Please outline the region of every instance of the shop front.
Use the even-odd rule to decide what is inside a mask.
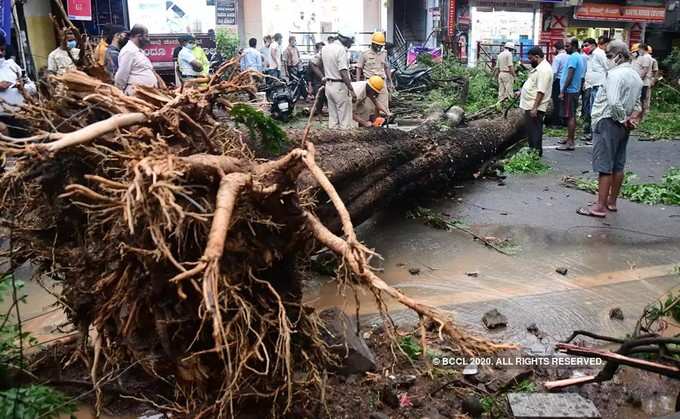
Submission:
[[[607,4],[586,2],[577,6],[571,7],[560,7],[560,4],[543,4],[541,9],[542,13],[543,27],[541,34],[541,41],[553,43],[558,40],[575,37],[580,40],[602,36],[622,40],[630,45],[644,41],[647,24],[664,23],[666,9],[662,3],[647,3],[643,5],[631,4]]]

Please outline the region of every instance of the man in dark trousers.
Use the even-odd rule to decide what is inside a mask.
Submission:
[[[551,65],[545,60],[543,50],[538,46],[531,48],[528,52],[528,58],[531,63],[532,68],[529,72],[528,77],[522,88],[520,95],[520,108],[524,110],[530,148],[534,150],[542,157],[543,119],[547,110],[548,104],[551,100],[551,96],[553,84],[553,73]]]
[[[563,41],[559,40],[553,44],[556,52],[552,62],[553,78],[552,97],[553,107],[550,120],[551,125],[559,126],[563,126],[564,122],[561,116],[561,111],[559,95],[560,93],[560,75],[568,59],[568,56],[565,50]]]
[[[569,42],[566,49],[569,56],[566,64],[562,71],[560,78],[560,95],[562,110],[562,115],[565,119],[567,123],[567,138],[561,142],[564,145],[556,149],[560,151],[571,151],[575,150],[576,115],[579,96],[582,86],[585,73],[585,68],[584,61],[579,53],[579,41],[575,38]]]

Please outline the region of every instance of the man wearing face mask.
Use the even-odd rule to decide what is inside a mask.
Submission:
[[[552,67],[544,58],[543,50],[539,47],[534,47],[529,50],[528,55],[532,68],[529,72],[528,77],[522,88],[520,95],[520,108],[525,112],[525,122],[527,127],[528,135],[529,147],[542,156],[543,120],[549,103],[552,99],[553,73]]]
[[[121,49],[119,56],[118,69],[115,76],[115,85],[129,95],[134,94],[134,87],[138,85],[152,87],[164,86],[163,82],[153,68],[152,64],[147,56],[143,53],[143,48],[149,44],[148,29],[141,25],[136,25],[129,31],[128,41],[125,46]]]
[[[618,40],[613,40],[608,45],[606,51],[609,70],[593,104],[592,112],[593,152],[592,163],[593,171],[599,173],[597,203],[577,209],[580,215],[603,218],[610,212],[617,212],[617,200],[624,178],[627,145],[630,131],[638,126],[642,116],[641,97],[643,82],[630,63],[630,55],[626,44]]]
[[[357,80],[360,81],[376,76],[380,77],[386,81],[386,85],[388,89],[382,89],[379,95],[378,100],[385,109],[389,112],[389,92],[393,87],[391,77],[391,73],[387,57],[387,53],[384,49],[385,43],[385,36],[383,32],[373,32],[371,40],[371,47],[362,53],[357,65]]]
[[[52,51],[48,56],[48,63],[47,68],[50,73],[58,75],[61,75],[68,70],[75,69],[76,67],[76,62],[80,55],[80,51],[77,47],[77,43],[75,35],[71,30],[65,30],[61,45],[58,48]]]
[[[105,56],[104,64],[108,74],[113,78],[117,72],[118,66],[118,61],[121,48],[127,43],[127,31],[121,26],[112,26],[111,29],[112,35],[109,41],[109,45],[106,51]]]
[[[195,39],[191,34],[183,35],[180,41],[182,46],[181,50],[179,51],[177,60],[180,74],[183,82],[202,76],[203,65],[195,56],[193,52],[196,47]]]

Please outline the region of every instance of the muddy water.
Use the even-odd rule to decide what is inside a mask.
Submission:
[[[522,225],[472,224],[473,230],[482,236],[509,239],[517,254],[509,257],[483,245],[466,233],[435,230],[395,212],[374,220],[360,229],[360,235],[383,256],[381,277],[407,294],[424,302],[450,310],[459,321],[481,331],[480,315],[492,308],[497,308],[510,319],[510,327],[494,337],[531,341],[524,328],[534,321],[541,330],[556,338],[562,338],[574,329],[586,329],[604,334],[621,335],[630,331],[644,306],[680,281],[672,269],[680,260],[680,242],[659,241],[647,243],[643,246],[609,231],[553,228]],[[318,307],[342,306],[349,312],[354,312],[353,299],[338,296],[335,284],[331,281],[307,291],[307,301]],[[365,294],[360,300],[360,313],[370,316],[377,309],[371,297]],[[389,305],[397,320],[415,320],[411,313],[398,311],[402,308],[393,300]],[[609,319],[608,313],[612,307],[621,307],[625,316],[624,322]],[[566,277],[555,272],[556,267],[568,267]],[[421,269],[418,275],[409,274],[409,268]]]

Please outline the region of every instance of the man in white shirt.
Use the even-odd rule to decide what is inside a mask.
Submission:
[[[270,46],[271,57],[270,70],[272,70],[272,76],[279,78],[285,77],[285,71],[283,63],[283,54],[282,41],[283,37],[280,33],[276,33],[273,38],[273,41]]]
[[[184,81],[202,76],[203,66],[196,58],[192,51],[196,46],[195,38],[192,35],[188,34],[183,36],[180,40],[182,47],[178,54],[177,59],[179,71],[183,82]]]
[[[528,134],[529,147],[536,151],[542,157],[543,121],[548,105],[552,98],[553,76],[553,71],[551,65],[545,60],[542,48],[537,46],[532,48],[528,52],[528,58],[531,63],[532,68],[529,72],[528,77],[522,88],[520,95],[520,108],[524,110],[526,123]]]
[[[647,53],[646,55],[650,57],[651,61],[651,66],[650,70],[647,75],[649,83],[649,87],[647,91],[646,95],[643,101],[643,105],[646,109],[650,109],[651,99],[652,93],[652,89],[656,83],[659,71],[658,63],[656,59],[652,56],[653,50],[651,45],[647,45]]]
[[[355,40],[348,29],[339,30],[337,39],[332,43],[322,48],[321,56],[324,72],[325,89],[326,93],[329,115],[329,128],[334,129],[351,129],[353,126],[353,120],[352,103],[356,102],[357,98],[353,88],[349,74],[349,63],[347,52]]]
[[[115,85],[129,95],[134,94],[134,87],[138,85],[153,87],[165,86],[164,84],[153,68],[152,64],[142,49],[149,44],[148,29],[141,25],[135,25],[131,30],[128,37],[129,40],[120,52],[119,59],[119,67],[115,76]]]
[[[602,85],[605,79],[607,70],[607,60],[605,52],[606,47],[609,41],[608,37],[600,36],[596,44],[592,41],[591,50],[588,56],[588,64],[585,77],[585,85],[584,102],[582,115],[584,122],[584,140],[588,141],[592,141],[591,124],[591,118],[592,106],[600,86]],[[584,45],[584,52],[586,48]]]
[[[635,54],[637,54],[637,58],[633,62],[633,67],[638,73],[643,83],[643,86],[641,95],[643,114],[648,110],[645,105],[645,99],[649,90],[650,82],[649,76],[652,71],[652,63],[651,56],[647,52],[647,45],[643,43],[632,45],[631,51]]]
[[[19,123],[12,115],[24,102],[24,94],[29,95],[34,95],[37,91],[35,85],[30,80],[25,83],[21,76],[23,70],[11,59],[5,59],[6,50],[6,46],[3,42],[0,46],[0,133],[6,135],[10,134],[16,137],[20,137],[25,134],[24,130],[19,127]]]
[[[58,75],[61,75],[67,71],[76,68],[76,63],[80,55],[80,51],[77,47],[77,41],[75,35],[72,31],[68,29],[64,31],[64,36],[59,47],[52,51],[48,56],[48,64],[47,68],[50,73]]]
[[[592,121],[593,141],[592,164],[593,171],[598,173],[598,194],[597,203],[577,209],[579,215],[603,218],[610,212],[617,212],[617,199],[623,182],[626,159],[626,150],[630,131],[638,125],[642,117],[641,94],[643,84],[641,79],[630,63],[630,55],[626,44],[618,40],[613,40],[607,45],[606,55],[610,64],[605,80],[599,90],[592,109]]]

